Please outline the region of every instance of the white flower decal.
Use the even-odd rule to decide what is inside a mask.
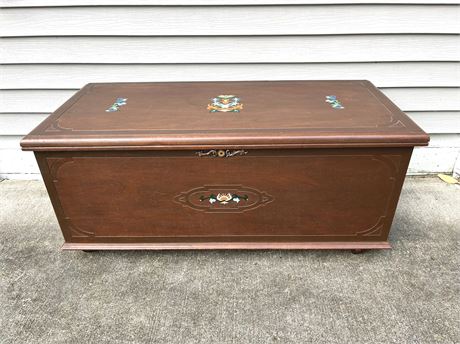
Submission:
[[[218,193],[217,195],[213,194],[212,194],[208,196],[200,196],[200,201],[203,201],[208,200],[210,204],[216,203],[224,205],[228,204],[231,202],[239,203],[242,200],[248,201],[248,196],[246,195],[240,195],[229,193]]]

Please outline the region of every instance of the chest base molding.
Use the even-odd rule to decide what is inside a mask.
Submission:
[[[301,250],[310,249],[341,249],[345,250],[364,249],[391,249],[391,245],[385,240],[380,242],[224,242],[210,242],[180,243],[176,242],[172,243],[64,243],[62,250],[154,250],[197,250],[201,249],[206,250],[231,249],[242,250],[247,249],[251,250],[258,249],[262,250],[275,249],[297,249]]]

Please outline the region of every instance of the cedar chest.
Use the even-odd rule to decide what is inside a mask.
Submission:
[[[63,249],[346,249],[358,250],[390,248],[388,236],[413,147],[427,145],[429,136],[368,81],[276,81],[268,82],[117,83],[88,84],[22,140],[21,147],[34,152],[65,240]]]

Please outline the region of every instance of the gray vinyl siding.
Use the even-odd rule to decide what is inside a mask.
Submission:
[[[453,171],[460,153],[460,8],[457,1],[301,1],[246,0],[228,1],[194,0],[186,1],[139,0],[135,1],[109,0],[0,0],[0,178],[38,178],[38,169],[31,153],[19,151],[19,140],[87,82],[135,81],[277,80],[299,79],[367,79],[375,84],[424,129],[433,136],[430,147],[416,149],[410,167],[410,174],[418,174]]]

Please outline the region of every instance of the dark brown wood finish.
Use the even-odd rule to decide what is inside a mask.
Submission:
[[[428,137],[423,131],[368,81],[280,81],[276,82],[230,82],[90,84],[86,86],[27,136],[21,143],[24,150],[82,150],[165,149],[236,148],[240,147],[257,148],[272,148],[392,146],[427,145]],[[240,113],[210,113],[206,106],[219,94],[234,94],[241,98],[243,109]],[[105,111],[117,97],[127,98],[127,104],[114,113]],[[345,109],[334,109],[324,100],[327,95],[336,95]]]
[[[389,248],[388,236],[413,146],[427,144],[428,136],[367,81],[307,82],[286,82],[91,84],[84,88],[21,142],[23,149],[34,150],[65,240],[64,249],[181,249],[278,248],[283,249],[332,248],[355,249]],[[209,112],[206,107],[210,99],[221,94],[236,94],[243,105],[241,112]],[[129,99],[115,112],[104,111],[119,97]],[[324,100],[327,95],[335,95],[344,108],[334,108]]]

